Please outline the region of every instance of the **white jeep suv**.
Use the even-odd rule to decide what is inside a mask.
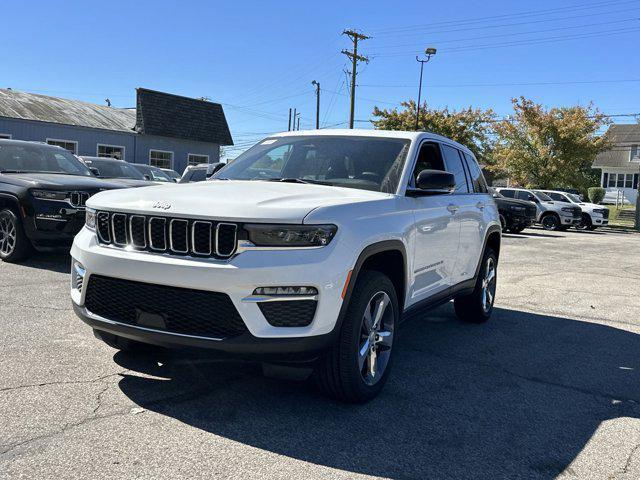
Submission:
[[[578,226],[582,219],[582,211],[580,207],[563,201],[555,201],[544,192],[539,190],[516,188],[497,188],[496,190],[505,197],[512,198],[534,202],[537,208],[536,223],[540,224],[545,230],[566,230],[572,226]]]
[[[607,207],[593,203],[583,202],[578,195],[562,191],[544,190],[542,191],[555,201],[559,201],[573,204],[578,206],[582,211],[582,215],[580,224],[576,225],[576,229],[585,230],[587,229],[593,231],[598,227],[608,225],[609,211]]]
[[[476,160],[466,147],[431,133],[342,130],[286,132],[259,142],[207,182],[100,193],[88,200],[86,224],[73,243],[71,296],[76,314],[94,329],[96,336],[117,349],[134,349],[144,343],[171,348],[194,347],[208,349],[274,365],[306,365],[326,392],[347,402],[364,402],[378,394],[388,377],[399,322],[406,312],[439,305],[454,298],[456,314],[464,321],[484,322],[491,316],[495,294],[501,229],[497,210]]]

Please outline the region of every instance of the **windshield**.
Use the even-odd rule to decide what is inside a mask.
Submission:
[[[553,201],[553,199],[543,192],[536,190],[533,191],[533,192],[540,201],[546,201],[544,202]]]
[[[216,179],[277,181],[285,181],[301,183],[312,183],[392,193],[396,192],[403,169],[410,141],[403,139],[348,136],[298,136],[294,137],[271,138],[264,140],[240,156],[216,175]]]
[[[168,175],[158,168],[153,167],[146,165],[135,165],[135,168],[144,175],[148,175],[150,180],[162,182],[172,182]]]
[[[86,163],[91,167],[99,169],[99,177],[104,178],[122,178],[129,179],[144,180],[144,176],[129,164],[123,161],[101,160],[87,160]]]
[[[52,173],[72,175],[92,176],[90,170],[72,154],[61,148],[43,147],[45,146],[22,144],[6,144],[0,146],[0,173],[18,173],[27,172]]]

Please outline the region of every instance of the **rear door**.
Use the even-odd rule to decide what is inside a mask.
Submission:
[[[459,282],[470,279],[474,276],[483,251],[485,236],[491,216],[495,214],[495,208],[488,192],[488,187],[481,170],[475,158],[468,154],[459,150],[460,155],[466,168],[468,181],[469,193],[465,198],[465,214],[460,217],[461,227],[460,247],[458,253],[458,262],[456,266],[456,272]]]
[[[456,218],[459,209],[455,207],[454,195],[413,196],[409,199],[414,215],[414,236],[413,266],[410,296],[411,304],[426,299],[449,288],[452,284],[452,275],[458,250],[460,225]],[[420,172],[426,169],[445,170],[440,144],[432,141],[426,141],[421,144],[408,187],[415,187],[415,180]]]
[[[474,244],[477,240],[481,219],[481,212],[477,205],[478,201],[473,193],[469,176],[462,157],[462,152],[452,146],[444,144],[442,146],[446,170],[454,174],[456,181],[456,189],[450,200],[456,209],[454,220],[459,224],[460,238],[459,245],[451,276],[451,284],[454,285],[472,276],[476,271],[470,272],[468,266],[476,257]]]

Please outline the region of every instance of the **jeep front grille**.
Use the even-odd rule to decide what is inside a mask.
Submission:
[[[86,202],[89,198],[90,194],[86,192],[70,192],[69,198],[69,202],[75,207],[80,208],[85,208]]]
[[[140,250],[204,257],[229,258],[235,253],[238,235],[238,226],[232,223],[139,215],[99,211],[96,215],[96,223],[99,242],[123,248],[130,247],[136,250]]]

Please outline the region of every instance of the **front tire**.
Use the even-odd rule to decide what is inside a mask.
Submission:
[[[364,403],[376,397],[385,385],[391,368],[395,328],[399,321],[399,307],[395,289],[390,279],[380,272],[364,270],[358,277],[347,308],[336,343],[321,361],[315,372],[316,381],[321,389],[330,396],[347,403]]]
[[[491,248],[487,248],[482,259],[482,265],[476,283],[474,290],[471,294],[458,297],[454,300],[454,307],[456,314],[460,320],[470,323],[483,323],[489,320],[493,310],[497,281],[497,270],[498,260],[496,254]]]
[[[0,211],[0,259],[9,263],[14,263],[22,261],[29,257],[32,252],[32,246],[24,231],[21,219],[10,209],[4,209]]]
[[[553,214],[548,214],[543,217],[541,221],[542,227],[546,230],[551,231],[555,231],[559,229],[560,225],[560,221],[557,215]]]

